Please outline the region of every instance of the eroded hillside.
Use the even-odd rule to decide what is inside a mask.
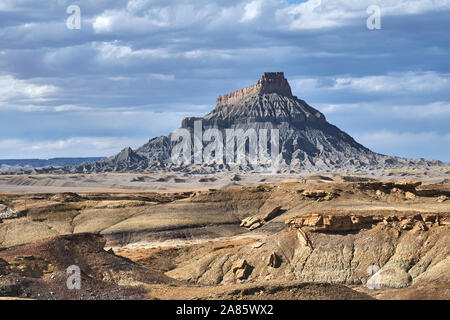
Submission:
[[[166,281],[171,281],[177,285],[151,285],[138,276],[132,276],[145,289],[146,297],[175,298],[186,289],[191,298],[217,298],[220,294],[210,290],[210,286],[222,288],[220,296],[226,297],[243,286],[250,288],[277,283],[274,292],[297,292],[297,298],[303,297],[297,291],[286,287],[289,282],[344,286],[378,298],[449,298],[449,242],[450,184],[423,185],[413,181],[384,182],[367,179],[351,179],[335,181],[326,177],[314,176],[307,179],[295,179],[274,183],[262,183],[253,185],[185,192],[97,192],[49,194],[1,194],[0,199],[0,247],[4,249],[22,245],[26,248],[44,239],[66,235],[86,233],[100,234],[105,240],[106,249],[111,248],[115,254],[129,259],[145,272],[165,273]],[[21,261],[17,256],[28,256],[9,249],[1,252],[10,269]],[[103,277],[99,280],[120,284],[120,276]],[[308,287],[320,297],[325,287]],[[248,289],[248,298],[258,298],[258,290]],[[131,274],[121,272],[121,264],[112,274]],[[46,272],[38,275],[51,274],[54,269],[47,267]],[[275,298],[277,294],[266,296],[262,293],[259,297]],[[42,260],[31,253],[34,258],[25,261]],[[55,252],[52,259],[62,253]],[[99,259],[107,259],[101,253]]]

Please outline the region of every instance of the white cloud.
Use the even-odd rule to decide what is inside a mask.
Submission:
[[[8,101],[18,99],[32,99],[35,101],[42,101],[56,93],[59,89],[57,87],[49,84],[41,85],[35,84],[28,80],[24,80],[16,79],[10,75],[6,75],[4,76],[0,76],[0,101]]]
[[[259,16],[261,15],[261,8],[263,4],[263,0],[255,0],[245,5],[244,10],[244,14],[242,18],[241,17],[241,22],[245,22],[253,20]]]
[[[130,46],[122,45],[117,41],[113,41],[111,42],[93,43],[92,45],[94,49],[98,52],[99,56],[102,60],[116,60],[124,58],[159,58],[163,59],[176,57],[181,55],[181,53],[171,53],[167,48],[145,49],[133,50]]]
[[[178,58],[193,59],[208,58],[217,60],[218,59],[223,59],[227,60],[235,57],[239,57],[243,50],[238,49],[234,50],[222,49],[224,50],[216,49],[205,49],[189,50],[185,51],[181,50],[176,50],[176,51],[166,48],[143,49],[133,50],[130,46],[122,45],[117,41],[110,42],[93,43],[93,47],[98,53],[98,57],[103,61],[116,63],[118,60],[129,59],[134,59],[138,58],[145,59],[171,59]],[[172,75],[153,74],[152,78],[158,78],[161,80],[174,80]],[[264,50],[268,50],[268,48],[264,48]]]
[[[292,5],[283,0],[246,0],[234,1],[224,4],[204,0],[193,2],[185,0],[169,1],[162,3],[155,3],[148,0],[133,0],[128,2],[126,7],[120,10],[107,10],[93,18],[92,26],[96,33],[127,32],[140,33],[153,32],[157,30],[171,30],[196,26],[198,31],[222,28],[234,29],[241,23],[252,22],[256,28],[269,28],[273,30],[306,30],[339,27],[357,23],[365,28],[366,20],[369,16],[366,11],[368,7],[374,4],[380,6],[382,16],[397,16],[410,15],[450,9],[450,0],[310,0]]]
[[[414,119],[429,118],[440,119],[448,117],[450,122],[450,102],[440,101],[416,105],[411,105],[407,104],[403,105],[390,104],[386,101],[378,101],[376,102],[344,103],[342,104],[324,104],[324,103],[315,105],[320,111],[326,114],[354,111],[358,109],[362,112],[366,112],[369,116],[371,114],[383,117],[384,116],[395,117],[407,119]]]
[[[356,78],[354,77],[339,77],[335,79],[335,83],[333,89],[337,90],[348,89],[367,92],[434,92],[446,89],[446,90],[450,89],[450,74],[442,74],[432,71],[434,72],[420,72],[394,73],[386,75],[376,76],[368,76]]]
[[[93,27],[96,32],[99,33],[106,33],[111,31],[112,30],[113,18],[112,16],[109,16],[105,13],[95,19],[93,23]]]
[[[4,154],[11,154],[19,158],[45,158],[73,156],[108,156],[117,153],[126,146],[131,146],[135,148],[145,142],[146,138],[140,139],[125,137],[70,137],[70,138],[50,140],[40,141],[36,141],[25,139],[6,139],[0,140],[0,148]]]
[[[303,30],[325,28],[338,27],[360,22],[361,26],[365,26],[365,22],[368,17],[366,10],[370,5],[378,5],[381,9],[382,16],[399,16],[423,13],[450,9],[450,0],[441,0],[439,1],[431,0],[331,0],[310,0],[305,2],[288,6],[278,10],[276,14],[279,22],[283,24],[287,29],[294,30]]]
[[[401,73],[389,73],[385,75],[380,75],[356,77],[342,76],[314,78],[299,78],[291,80],[291,85],[294,90],[311,92],[321,90],[331,90],[335,91],[344,90],[351,90],[366,93],[431,93],[441,91],[450,91],[450,74],[432,71],[424,72],[415,72],[414,71]]]
[[[104,150],[110,148],[115,145],[119,142],[123,143],[126,139],[122,138],[112,137],[74,137],[72,138],[49,141],[44,141],[28,143],[25,141],[21,142],[27,146],[25,147],[31,146],[31,150],[44,150],[48,151],[61,150],[70,148],[74,148],[78,146],[88,149]]]
[[[146,75],[147,78],[150,79],[166,81],[171,81],[175,80],[175,75],[171,74],[151,73]],[[133,76],[114,76],[112,77],[108,77],[109,80],[114,81],[132,81],[137,79]]]
[[[161,29],[176,29],[185,28],[197,24],[205,26],[220,10],[220,5],[209,1],[197,1],[199,2],[183,1],[165,2],[162,4],[157,4],[151,1],[141,0],[133,0],[128,2],[126,7],[120,10],[107,10],[92,19],[92,24],[93,28],[96,33],[125,32],[146,33]]]
[[[315,107],[325,114],[328,114],[340,112],[348,112],[348,111],[357,109],[361,108],[362,104],[358,104],[354,103],[352,104],[318,104],[313,107]]]
[[[362,7],[360,2],[356,3],[356,8],[349,6],[348,1],[344,2],[341,6],[335,6],[334,3],[325,2],[324,0],[309,0],[309,1],[277,10],[276,15],[281,26],[291,30],[303,30],[324,28],[341,26],[346,24],[352,19],[362,16]]]

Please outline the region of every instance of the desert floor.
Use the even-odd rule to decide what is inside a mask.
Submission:
[[[325,173],[310,175],[271,175],[237,174],[196,175],[156,173],[152,174],[0,175],[0,296],[11,298],[55,299],[450,299],[450,231],[450,169],[386,171],[369,174]],[[81,270],[82,285],[80,290],[68,290],[66,268],[76,264]]]

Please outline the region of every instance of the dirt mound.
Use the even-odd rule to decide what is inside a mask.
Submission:
[[[177,282],[163,274],[154,270],[150,270],[127,259],[116,255],[111,251],[104,251],[105,240],[101,235],[84,233],[83,234],[65,235],[39,241],[6,250],[0,252],[0,265],[6,275],[0,279],[0,288],[4,295],[23,296],[35,298],[51,299],[53,297],[60,299],[80,298],[103,299],[142,298],[145,291],[140,286],[147,284]],[[67,268],[74,265],[79,267],[81,276],[81,290],[68,290],[66,282],[69,276]],[[15,286],[11,287],[12,282]]]
[[[241,288],[236,289],[229,292],[224,293],[217,296],[218,299],[237,300],[323,300],[373,300],[373,298],[366,294],[358,292],[342,285],[325,283],[309,283],[295,282],[275,284],[270,283],[262,285],[245,285]]]
[[[77,202],[82,200],[82,197],[76,193],[68,192],[64,192],[66,193],[60,193],[53,196],[50,199],[54,201],[63,202]]]
[[[8,273],[9,273],[9,264],[4,260],[0,258],[0,275],[4,275]]]

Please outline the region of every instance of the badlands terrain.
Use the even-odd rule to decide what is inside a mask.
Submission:
[[[166,174],[8,175],[0,176],[0,296],[11,298],[52,299],[450,299],[450,185],[448,181],[450,170],[448,166],[444,171],[386,171],[379,177],[339,173],[303,176],[227,174],[203,175]],[[75,264],[81,268],[81,290],[68,290],[66,268]]]

